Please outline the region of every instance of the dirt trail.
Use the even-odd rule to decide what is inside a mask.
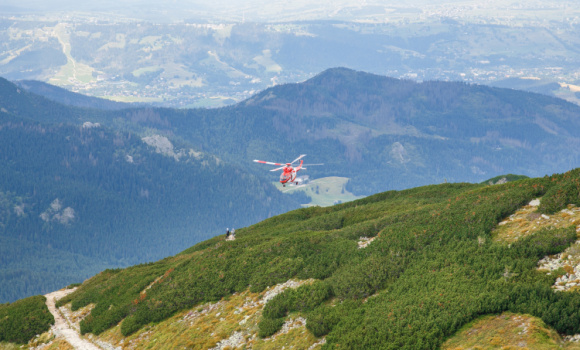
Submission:
[[[80,335],[74,330],[60,313],[55,305],[55,301],[69,294],[75,290],[73,289],[68,289],[66,290],[60,290],[44,295],[47,299],[46,304],[49,310],[55,318],[55,324],[52,329],[56,337],[62,336],[73,348],[80,350],[101,350],[100,348],[88,341],[80,337]]]

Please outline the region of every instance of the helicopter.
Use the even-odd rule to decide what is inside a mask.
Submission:
[[[322,164],[303,164],[302,158],[306,156],[306,154],[302,154],[296,159],[289,163],[277,163],[258,160],[254,160],[254,162],[265,164],[281,166],[281,167],[270,170],[271,171],[276,171],[281,170],[283,171],[280,177],[280,183],[285,187],[286,184],[293,184],[297,185],[301,182],[296,178],[296,173],[302,169],[307,170],[302,166],[324,165]],[[300,164],[295,167],[293,165],[296,161],[300,160]]]

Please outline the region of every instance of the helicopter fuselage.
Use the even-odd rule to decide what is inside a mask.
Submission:
[[[286,166],[282,169],[283,171],[281,175],[280,176],[280,183],[282,183],[284,187],[286,185],[285,184],[294,182],[296,178],[296,172],[300,170],[302,167],[303,162],[301,159],[299,167],[294,168],[290,165],[292,164],[286,164]]]

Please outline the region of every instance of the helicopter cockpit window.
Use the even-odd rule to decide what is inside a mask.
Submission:
[[[289,173],[282,173],[280,177],[280,179],[281,181],[288,180],[292,177],[291,176]]]

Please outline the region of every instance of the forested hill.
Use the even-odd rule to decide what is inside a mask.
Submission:
[[[479,142],[494,142],[499,145],[512,143],[524,147],[545,142],[549,134],[564,137],[576,136],[569,128],[578,128],[580,124],[579,107],[568,102],[543,95],[507,89],[493,88],[456,82],[438,82],[434,81],[419,83],[337,68],[325,72],[303,83],[282,85],[265,91],[246,101],[246,105],[258,106],[278,111],[293,120],[313,116],[323,117],[332,116],[342,121],[371,129],[375,132],[393,135],[407,135],[429,139],[447,139]],[[298,123],[293,128],[292,135],[308,137],[307,129]]]
[[[327,208],[312,207],[289,212],[237,231],[236,240],[226,242],[223,235],[200,243],[176,255],[154,263],[118,270],[107,270],[84,282],[77,291],[59,301],[60,306],[67,305],[84,318],[80,323],[81,333],[94,333],[114,347],[129,343],[138,348],[148,346],[154,349],[235,347],[270,348],[289,347],[343,349],[437,349],[464,326],[484,315],[522,314],[539,318],[562,335],[580,334],[580,295],[574,286],[575,263],[580,257],[577,240],[580,234],[580,168],[564,174],[520,180],[499,185],[457,183],[426,186],[402,191],[389,191],[352,202]],[[552,338],[536,327],[520,325],[534,342],[545,345]],[[513,341],[515,332],[499,330],[493,344]],[[537,268],[549,260],[562,261],[560,266]],[[562,281],[570,281],[570,291],[562,291]],[[489,329],[479,328],[476,336],[485,337]],[[566,251],[553,259],[543,257]]]
[[[144,136],[113,130],[101,124],[86,121],[97,111],[63,106],[11,87],[10,103],[0,102],[0,294],[0,302],[10,301],[29,295],[49,292],[74,282],[79,282],[105,268],[156,260],[179,251],[195,243],[224,232],[227,227],[241,227],[300,206],[300,201],[292,197],[284,196],[269,183],[206,152],[202,152],[154,133]],[[53,123],[41,123],[25,118],[36,112],[36,119],[45,119]],[[66,123],[66,119],[84,121],[75,125]],[[61,113],[64,121],[56,123]]]
[[[371,192],[379,188],[399,188],[411,185],[441,182],[445,179],[456,181],[480,181],[500,173],[510,172],[535,176],[571,169],[579,164],[580,107],[562,100],[538,94],[452,82],[415,82],[395,79],[338,68],[326,71],[304,83],[281,85],[264,91],[245,102],[244,106],[272,111],[275,126],[286,134],[288,139],[316,143],[311,140],[331,140],[340,142],[341,153],[334,156],[345,166],[352,169],[352,185],[355,190]]]
[[[27,118],[45,123],[83,123],[83,118],[90,121],[94,115],[99,115],[99,111],[84,110],[63,105],[40,95],[35,94],[17,86],[16,84],[10,82],[3,78],[0,78],[0,111],[19,117]]]
[[[71,106],[109,110],[115,110],[140,107],[138,104],[125,103],[87,96],[71,92],[63,88],[48,84],[40,81],[30,80],[23,80],[15,82],[19,87],[32,93],[42,96],[59,103]]]
[[[259,176],[264,167],[248,165],[253,158],[285,162],[302,153],[308,154],[308,159],[327,166],[307,169],[313,178],[324,176],[350,177],[348,188],[356,194],[366,195],[390,189],[399,189],[446,181],[462,181],[479,182],[500,174],[510,173],[537,176],[570,170],[580,164],[580,107],[556,98],[527,92],[452,82],[416,82],[396,79],[335,67],[305,82],[272,87],[235,106],[208,110],[132,109],[94,116],[94,120],[114,126],[137,131],[153,129],[178,137],[199,149],[203,149],[246,167]]]

